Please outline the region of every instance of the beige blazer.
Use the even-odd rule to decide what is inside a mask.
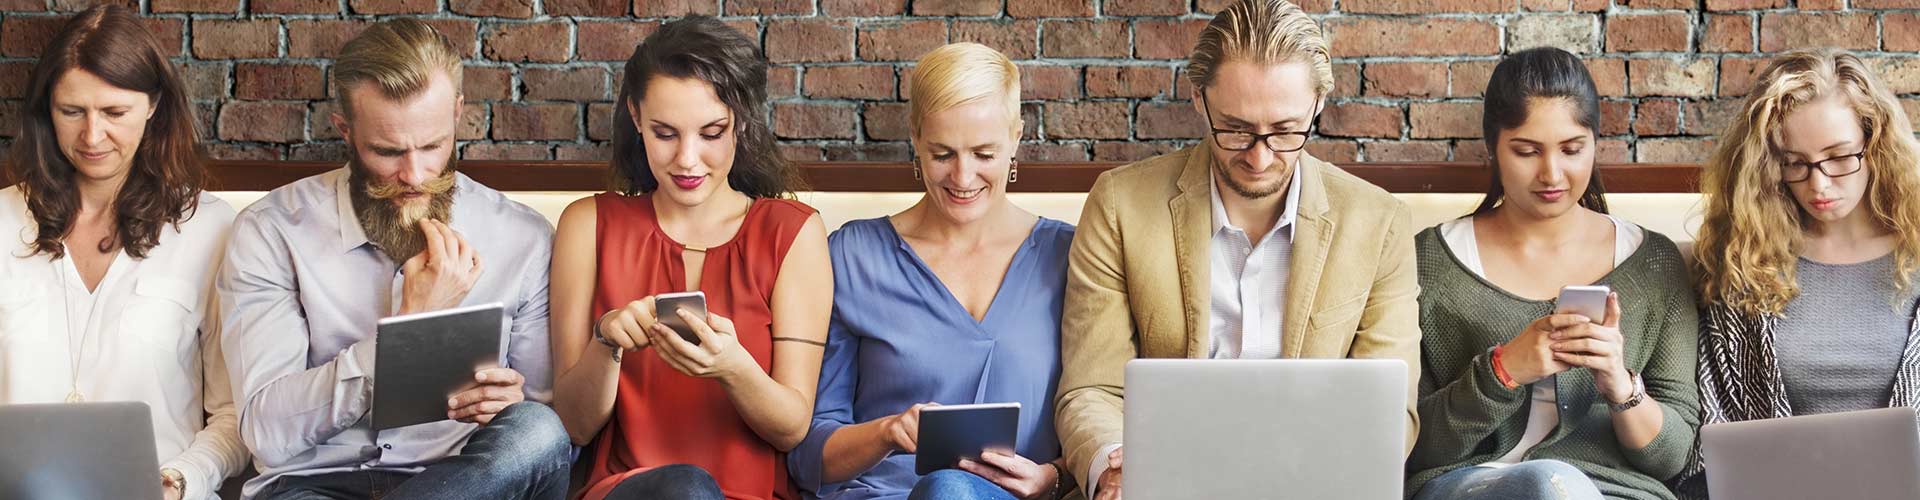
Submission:
[[[1209,341],[1211,211],[1208,145],[1198,145],[1102,173],[1089,193],[1070,253],[1062,332],[1062,370],[1056,402],[1056,426],[1072,472],[1086,485],[1090,465],[1101,446],[1121,441],[1125,362],[1137,358],[1205,358]],[[1404,360],[1408,366],[1407,445],[1410,450],[1418,431],[1417,404],[1420,344],[1417,272],[1409,212],[1405,204],[1385,191],[1324,162],[1303,154],[1300,196],[1285,308],[1282,356],[1286,358],[1387,358]]]

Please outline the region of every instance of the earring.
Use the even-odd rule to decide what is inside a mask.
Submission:
[[[1010,158],[1010,168],[1008,182],[1009,184],[1017,182],[1018,176],[1018,161]]]
[[[916,157],[911,160],[912,170],[912,174],[915,180],[921,180],[922,178],[919,159]]]

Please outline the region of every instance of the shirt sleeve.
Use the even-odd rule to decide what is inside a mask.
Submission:
[[[852,410],[858,379],[858,341],[836,314],[829,323],[828,340],[816,394],[816,404],[810,430],[805,438],[788,456],[789,472],[802,489],[821,496],[838,489],[840,483],[828,483],[824,481],[824,446],[836,430],[852,423]]]
[[[511,311],[510,329],[506,365],[520,373],[524,379],[523,390],[526,399],[546,404],[552,401],[553,376],[551,350],[549,339],[549,278],[551,255],[551,230],[544,237],[532,243],[537,249],[530,254],[522,283],[523,291],[519,305]]]
[[[247,451],[239,436],[238,420],[220,341],[219,317],[215,303],[209,310],[200,329],[201,335],[199,339],[201,357],[202,403],[208,418],[204,426],[195,436],[189,447],[180,454],[165,461],[161,469],[171,468],[180,471],[187,480],[187,487],[182,498],[191,499],[214,499],[223,482],[246,466]]]

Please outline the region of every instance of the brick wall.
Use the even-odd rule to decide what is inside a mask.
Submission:
[[[178,52],[211,153],[220,158],[340,160],[345,152],[329,120],[328,59],[344,40],[371,21],[395,15],[431,18],[466,54],[467,113],[459,135],[465,159],[603,159],[620,65],[634,44],[666,19],[690,13],[717,14],[770,47],[773,124],[788,155],[803,159],[906,159],[905,76],[917,55],[948,41],[975,41],[999,48],[1023,67],[1027,132],[1022,158],[1056,160],[1133,160],[1186,145],[1203,127],[1179,71],[1196,30],[1228,0],[293,0],[124,0],[146,14],[162,43]],[[1333,39],[1337,87],[1313,151],[1332,160],[1479,160],[1487,153],[1479,142],[1478,96],[1500,53],[1551,44],[1585,55],[1604,96],[1601,157],[1609,161],[1694,161],[1703,159],[1769,52],[1829,44],[1866,53],[1912,110],[1920,98],[1920,0],[1412,0],[1304,0],[1303,6],[1321,16]],[[12,129],[31,62],[65,15],[102,0],[0,0],[0,123]]]

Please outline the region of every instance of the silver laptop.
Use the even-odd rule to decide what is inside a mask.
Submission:
[[[1320,498],[1401,500],[1403,490],[1407,408],[1406,364],[1398,360],[1215,360],[1145,359],[1130,361],[1125,368],[1124,444],[1126,461],[1122,485],[1125,498],[1143,499],[1216,498]]]
[[[1825,498],[1840,499],[1920,499],[1920,431],[1916,427],[1916,412],[1910,408],[1882,409],[1707,425],[1700,431],[1710,494],[1715,499],[1772,500]]]
[[[157,500],[163,497],[150,414],[146,404],[135,402],[48,404],[0,405],[0,499],[116,499]]]

